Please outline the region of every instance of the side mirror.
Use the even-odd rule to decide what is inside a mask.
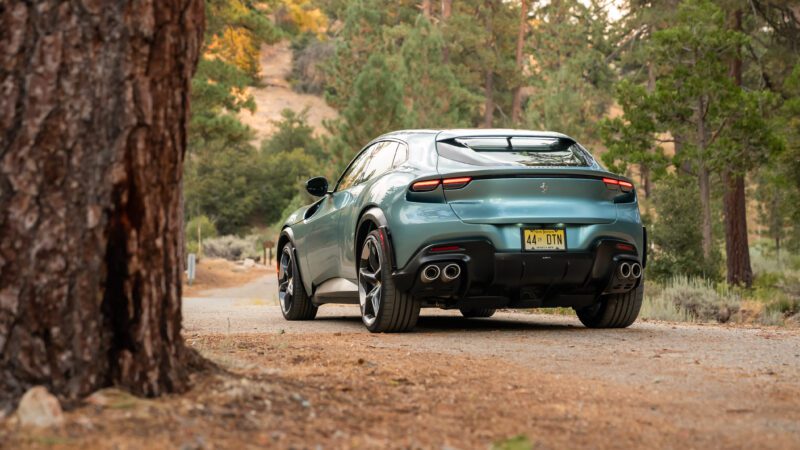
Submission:
[[[328,192],[328,182],[326,178],[321,176],[319,177],[314,177],[310,179],[306,182],[306,188],[309,194],[314,196],[319,197],[325,196]]]

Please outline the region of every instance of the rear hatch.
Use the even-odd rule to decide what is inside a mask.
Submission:
[[[436,142],[439,155],[438,170],[444,178],[469,177],[470,181],[462,187],[444,190],[445,198],[460,219],[468,223],[497,224],[558,224],[589,224],[610,223],[616,220],[615,200],[619,201],[621,193],[619,185],[607,184],[603,180],[614,176],[600,168],[588,152],[571,139],[559,136],[466,136],[448,138]]]

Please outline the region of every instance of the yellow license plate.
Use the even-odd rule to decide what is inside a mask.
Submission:
[[[523,229],[523,248],[527,251],[558,251],[566,249],[565,230],[561,229]]]

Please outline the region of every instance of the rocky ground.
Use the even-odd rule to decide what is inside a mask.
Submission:
[[[357,316],[357,307],[321,307],[319,319],[309,322],[284,322],[274,301],[274,276],[268,276],[231,291],[215,291],[214,296],[184,300],[185,334],[189,345],[214,363],[212,368],[194,374],[194,389],[187,394],[145,401],[111,389],[88,398],[85,406],[66,413],[63,427],[36,433],[22,430],[9,419],[0,430],[0,447],[233,448],[488,448],[499,443],[515,443],[521,448],[598,448],[641,447],[670,448],[800,448],[800,332],[789,330],[643,322],[624,330],[587,330],[570,317],[502,312],[491,319],[464,319],[450,312],[425,311],[415,332],[395,335],[367,334]]]

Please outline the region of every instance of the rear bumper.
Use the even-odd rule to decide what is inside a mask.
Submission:
[[[446,251],[437,251],[443,244],[429,245],[418,251],[405,267],[394,272],[394,282],[398,287],[439,306],[458,307],[469,304],[517,307],[568,306],[580,307],[594,303],[602,293],[625,292],[638,286],[640,279],[620,279],[616,274],[616,267],[623,261],[641,263],[641,257],[630,242],[610,238],[597,240],[587,251],[537,252],[498,252],[490,242],[481,240],[448,242]],[[442,267],[450,263],[457,263],[461,269],[461,275],[455,280],[447,282],[440,278],[431,282],[423,282],[420,275],[422,270],[430,264],[436,264]]]

